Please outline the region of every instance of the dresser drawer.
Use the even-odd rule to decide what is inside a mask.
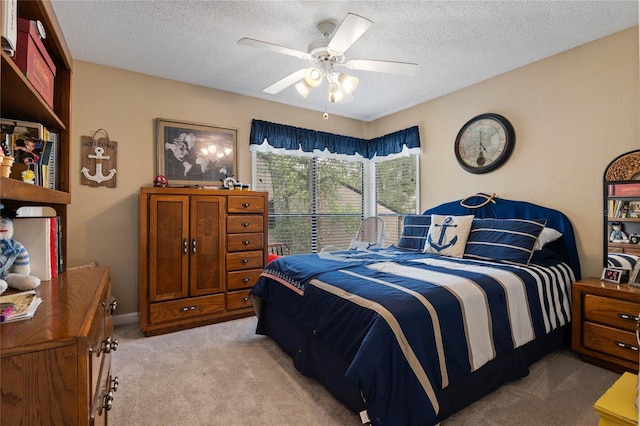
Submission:
[[[252,306],[249,296],[250,289],[246,290],[227,292],[227,310],[233,310],[238,309],[247,308]]]
[[[621,330],[619,329],[592,323],[586,321],[583,325],[583,338],[585,347],[631,361],[637,364],[639,355],[638,348],[638,344],[635,333]]]
[[[150,307],[150,321],[153,323],[160,323],[196,317],[201,315],[222,312],[224,311],[224,294],[218,294],[209,296],[195,297],[151,304]]]
[[[249,252],[228,253],[226,256],[227,270],[231,271],[252,269],[261,268],[263,267],[263,251],[251,251]]]
[[[263,248],[263,240],[264,234],[260,233],[245,233],[243,234],[229,234],[227,238],[227,250],[233,252],[251,250],[258,250]]]
[[[262,269],[253,269],[251,270],[244,270],[232,272],[228,273],[227,285],[227,289],[230,290],[252,287],[256,283],[262,272]]]
[[[243,196],[229,196],[227,203],[227,209],[228,213],[264,213],[263,197]]]
[[[255,215],[236,215],[232,216],[227,216],[227,232],[231,234],[234,233],[259,233],[263,232],[263,217]]]
[[[584,318],[587,320],[607,325],[629,331],[635,332],[636,328],[636,318],[640,311],[640,304],[590,294],[584,295]]]

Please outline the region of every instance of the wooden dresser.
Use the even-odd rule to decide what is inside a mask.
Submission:
[[[113,393],[117,388],[117,378],[111,378],[111,352],[117,348],[117,341],[113,338],[112,313],[117,303],[111,298],[110,268],[81,268],[68,271],[51,281],[45,281],[37,289],[37,293],[43,300],[33,319],[0,324],[0,380],[1,390],[0,425],[107,425],[107,413],[113,402]]]
[[[636,330],[640,308],[640,288],[633,287],[626,284],[619,284],[601,281],[597,278],[589,278],[573,283],[572,328],[572,349],[580,354],[583,360],[617,372],[631,371],[637,373],[639,364],[638,342],[636,336]]]
[[[253,310],[247,295],[258,278],[267,261],[268,194],[264,192],[183,188],[142,188],[140,192],[139,241],[139,298],[140,328],[148,336],[253,315]]]

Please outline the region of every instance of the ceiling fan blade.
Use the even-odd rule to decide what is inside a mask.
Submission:
[[[287,76],[271,85],[262,91],[269,94],[276,94],[288,87],[294,84],[303,79],[307,70],[306,68],[297,71]]]
[[[328,50],[332,52],[343,53],[365,33],[373,23],[373,22],[361,16],[350,13],[348,13],[335,32],[327,47]]]
[[[388,73],[405,75],[410,76],[414,75],[417,68],[417,64],[413,63],[400,62],[373,60],[359,59],[348,60],[345,65],[350,69],[370,71]]]
[[[241,45],[263,49],[303,59],[310,59],[311,57],[308,53],[289,48],[271,43],[249,38],[241,38],[237,43]]]

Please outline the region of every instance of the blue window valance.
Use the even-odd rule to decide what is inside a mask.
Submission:
[[[398,155],[407,155],[420,153],[420,140],[418,126],[405,129],[369,140],[296,127],[253,119],[250,137],[250,150],[262,152],[295,152],[301,154],[327,156],[353,156],[368,159],[380,158]]]

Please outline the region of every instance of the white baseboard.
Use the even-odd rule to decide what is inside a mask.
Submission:
[[[137,323],[139,322],[139,314],[138,312],[134,312],[132,313],[122,314],[113,316],[113,322],[114,326],[119,325],[123,325]]]

